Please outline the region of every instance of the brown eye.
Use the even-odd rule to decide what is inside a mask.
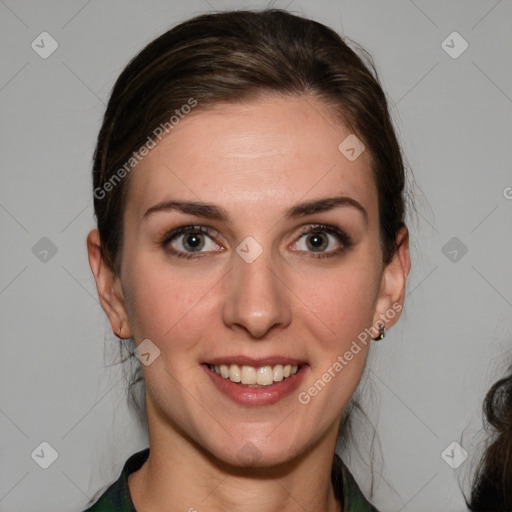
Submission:
[[[313,257],[328,257],[338,255],[344,252],[348,249],[353,246],[353,241],[347,233],[336,226],[324,225],[312,225],[305,228],[301,231],[298,241],[294,243],[294,248],[300,252],[313,253]]]
[[[224,249],[214,242],[213,238],[216,232],[206,226],[183,226],[172,231],[165,236],[161,244],[167,252],[174,256],[189,258],[194,257],[194,253],[218,252]]]
[[[182,236],[182,243],[187,251],[199,251],[203,248],[205,244],[204,235],[198,232],[190,232]]]
[[[311,233],[307,234],[306,239],[306,243],[309,249],[313,251],[321,251],[325,250],[329,243],[329,240],[325,233],[320,232],[318,233]]]

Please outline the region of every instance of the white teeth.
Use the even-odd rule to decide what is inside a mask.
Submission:
[[[271,366],[264,366],[266,367],[262,367],[258,368],[256,377],[256,381],[258,385],[269,385],[273,383],[273,370]]]
[[[255,367],[245,366],[246,365],[242,366],[241,376],[241,380],[242,384],[255,384],[257,383],[256,378],[256,371]]]
[[[227,366],[225,365],[220,365],[220,373],[223,378],[228,378],[229,376],[229,370]]]
[[[241,382],[241,371],[238,365],[234,364],[232,364],[229,369],[229,378],[231,381],[236,383]]]
[[[286,378],[296,374],[299,368],[298,365],[283,365],[279,364],[272,367],[269,365],[257,368],[245,365],[241,366],[234,364],[230,365],[222,364],[220,365],[209,365],[210,369],[219,375],[236,383],[240,383],[248,385],[267,386],[275,382],[279,382]]]
[[[273,380],[276,382],[282,381],[284,377],[283,373],[283,369],[282,365],[276,365],[273,370]]]

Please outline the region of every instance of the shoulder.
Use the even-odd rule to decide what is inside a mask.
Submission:
[[[136,512],[130,495],[127,481],[130,474],[138,470],[149,457],[149,447],[130,456],[125,463],[120,475],[118,479],[108,487],[94,504],[82,512]]]

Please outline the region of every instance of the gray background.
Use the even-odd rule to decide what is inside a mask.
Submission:
[[[373,56],[390,101],[400,139],[416,180],[414,191],[418,212],[410,221],[413,265],[403,318],[383,342],[374,346],[365,384],[366,406],[379,434],[381,452],[376,457],[375,473],[379,475],[374,502],[382,511],[464,511],[460,488],[478,452],[481,402],[488,386],[512,363],[512,198],[512,139],[512,1],[380,1],[288,0],[272,4],[322,21],[365,47]],[[90,174],[92,151],[110,89],[126,62],[149,41],[183,19],[214,9],[266,6],[264,2],[209,0],[187,1],[42,1],[0,0],[0,34],[2,53],[0,73],[1,165],[0,214],[1,231],[0,296],[2,352],[0,374],[0,511],[79,511],[95,491],[116,479],[127,457],[146,446],[147,440],[125,405],[125,383],[120,366],[107,367],[115,360],[117,343],[99,306],[86,255],[85,236],[94,225]],[[453,440],[462,444],[470,457],[455,471],[440,456]],[[44,440],[58,452],[58,459],[47,469],[42,469],[30,455]],[[60,46],[47,60],[40,57],[30,45],[45,30]],[[457,58],[452,58],[440,44],[456,30],[470,46]],[[347,459],[363,488],[368,489],[367,467],[356,454]],[[47,237],[58,251],[43,253],[48,244]],[[362,459],[367,459],[365,439],[361,440]],[[451,52],[461,48],[461,41],[453,40]]]

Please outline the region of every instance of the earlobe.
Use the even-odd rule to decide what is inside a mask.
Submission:
[[[392,259],[384,269],[381,282],[381,287],[375,310],[374,325],[384,324],[385,328],[388,329],[395,324],[399,317],[402,310],[405,296],[406,281],[410,271],[409,236],[408,229],[404,226],[399,232],[397,236],[397,249]]]
[[[131,336],[122,291],[117,289],[121,287],[116,286],[118,278],[114,274],[113,270],[109,266],[102,257],[100,236],[98,230],[94,229],[89,234],[87,238],[87,243],[88,257],[91,270],[94,276],[100,303],[108,318],[114,333],[120,337],[126,338]]]

